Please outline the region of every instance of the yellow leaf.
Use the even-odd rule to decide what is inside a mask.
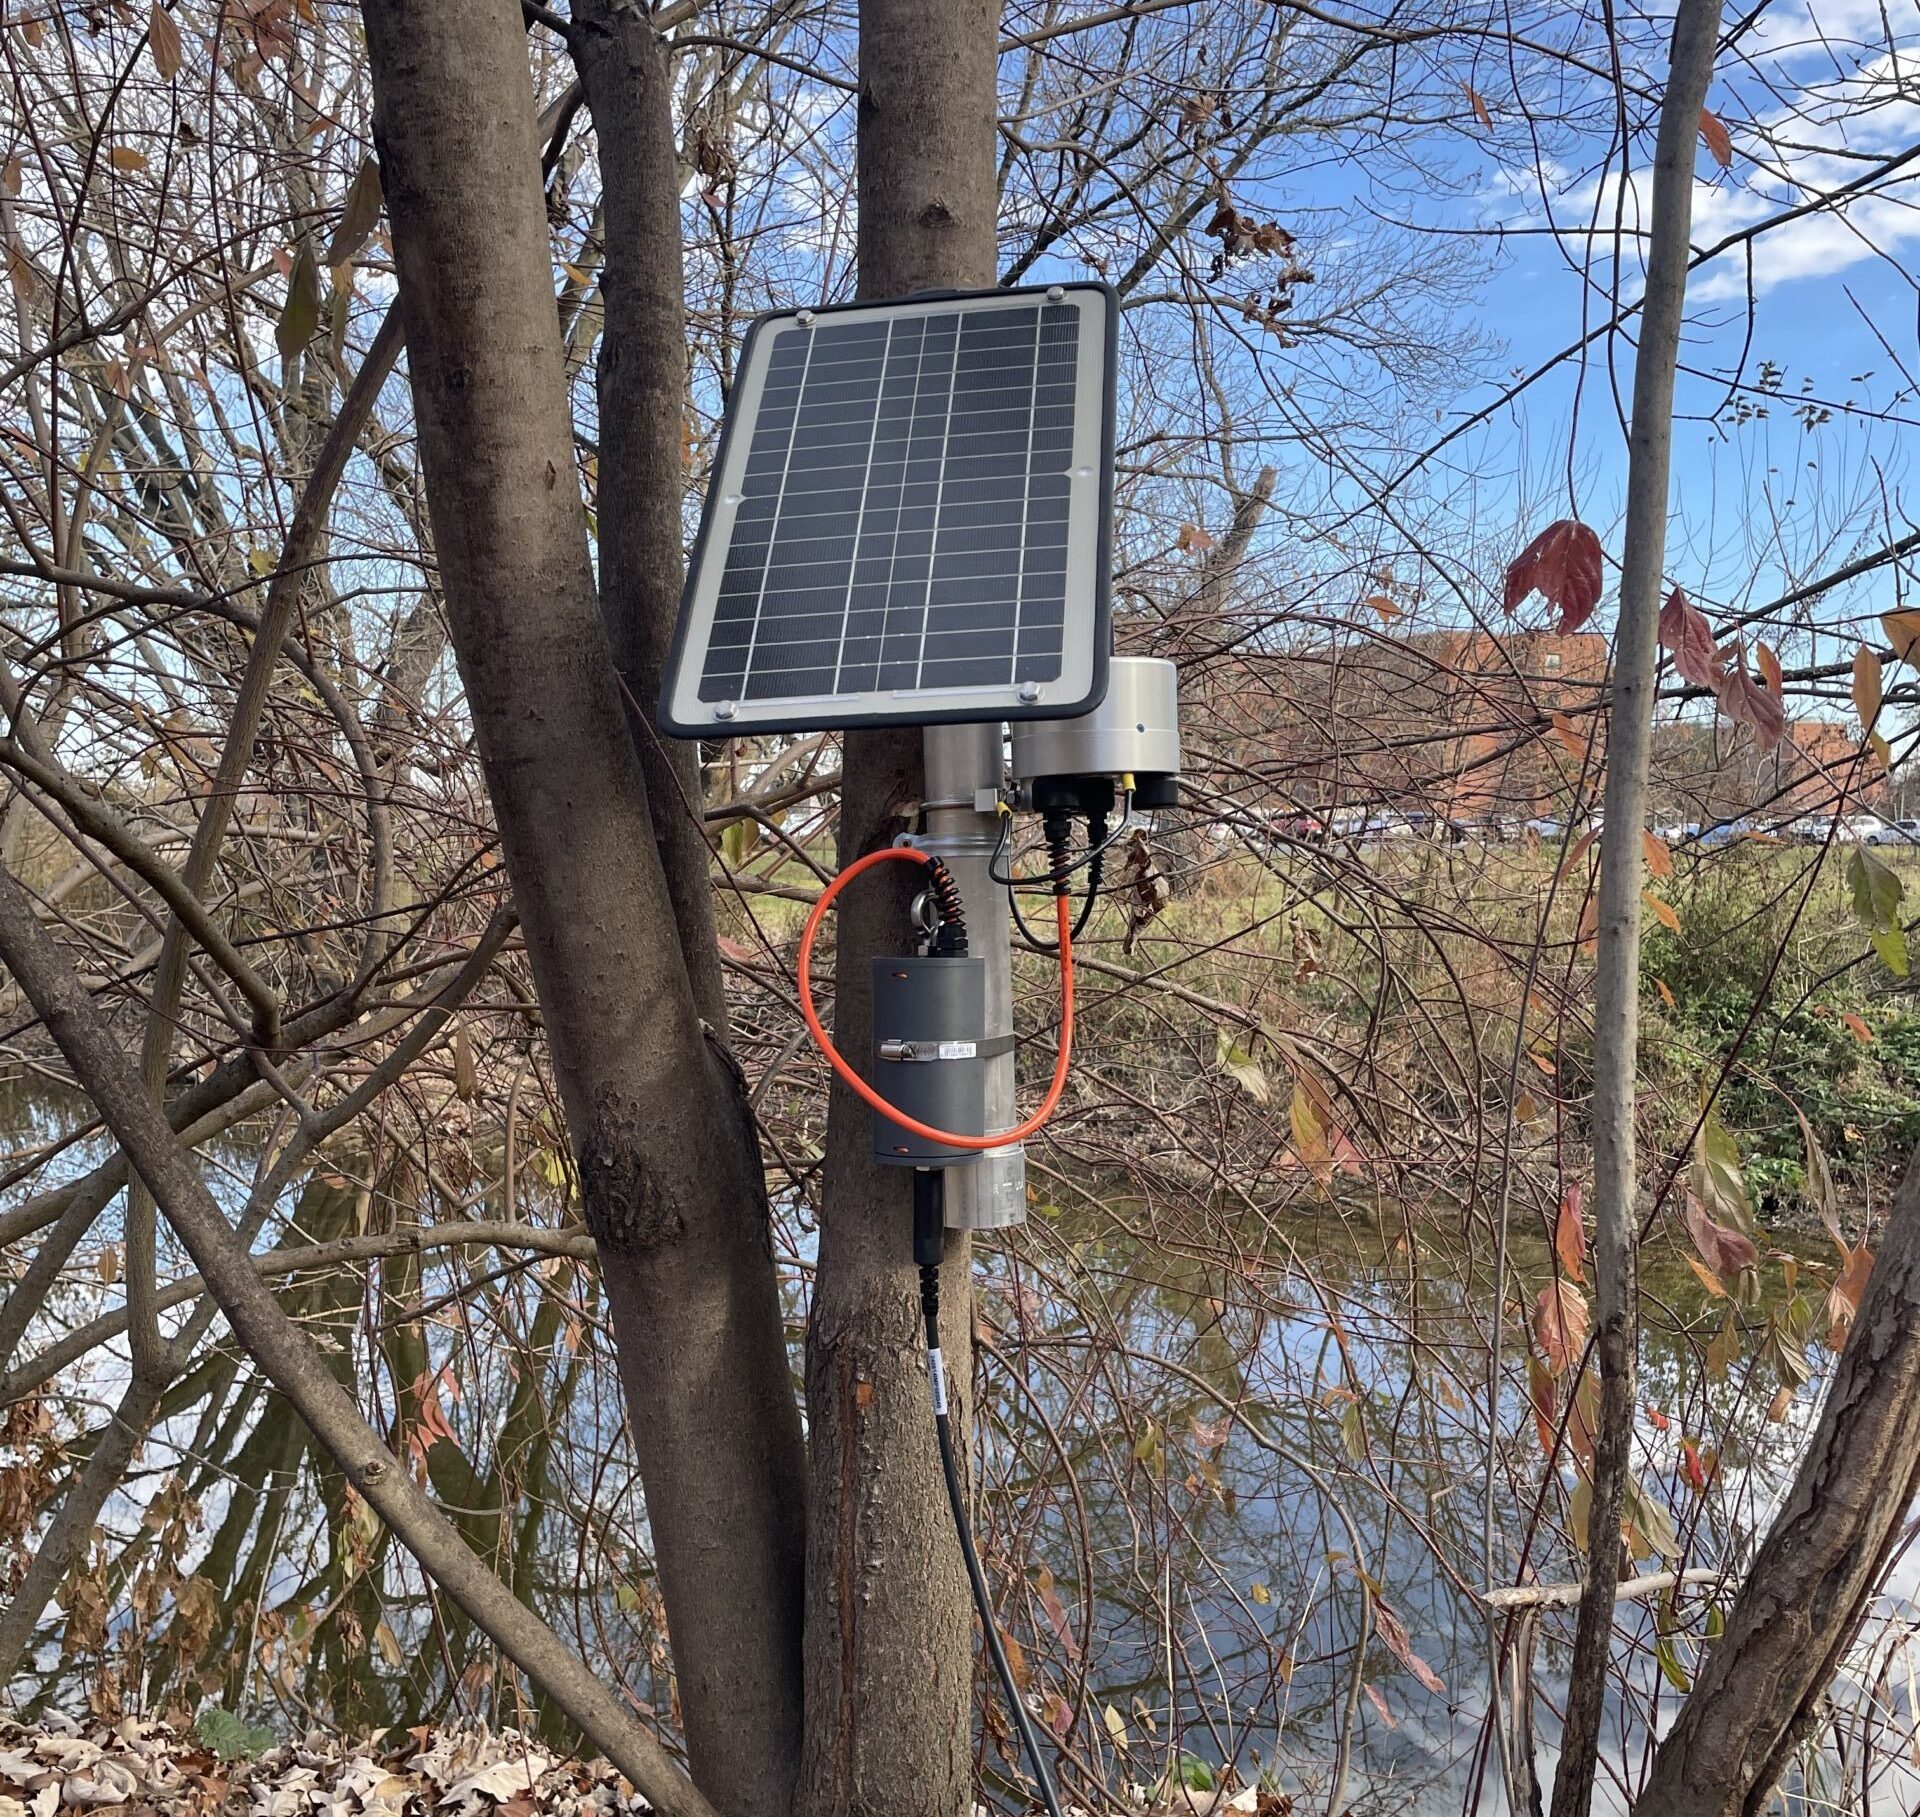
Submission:
[[[1255,1603],[1261,1606],[1266,1606],[1270,1604],[1272,1599],[1270,1590],[1264,1582],[1256,1581],[1250,1587],[1250,1596]]]
[[[1104,1707],[1103,1718],[1105,1727],[1115,1746],[1125,1752],[1129,1746],[1129,1739],[1127,1727],[1123,1718],[1113,1705],[1109,1704]]]
[[[1570,876],[1596,842],[1598,835],[1596,831],[1590,829],[1578,838],[1569,849],[1558,873],[1559,880],[1564,881]]]
[[[1908,610],[1881,614],[1881,625],[1896,658],[1914,661],[1915,642],[1920,641],[1920,611]]]
[[[1323,1178],[1330,1173],[1331,1154],[1324,1127],[1315,1105],[1301,1080],[1296,1076],[1289,1104],[1289,1115],[1296,1155],[1301,1162]]]
[[[1642,901],[1660,923],[1672,933],[1679,934],[1681,930],[1681,922],[1677,913],[1671,905],[1648,891],[1642,891]]]
[[[132,147],[117,145],[109,148],[108,159],[113,168],[125,172],[136,172],[146,168],[148,160],[143,153]]]
[[[1707,1268],[1705,1264],[1692,1255],[1685,1255],[1685,1259],[1710,1296],[1723,1299],[1727,1298],[1727,1291],[1724,1284],[1717,1275]]]
[[[1864,732],[1870,733],[1880,711],[1883,697],[1882,668],[1879,658],[1871,649],[1863,646],[1854,655],[1852,669],[1852,698]]]
[[[182,44],[178,30],[170,14],[155,0],[151,8],[147,42],[157,71],[163,80],[170,80],[180,69],[182,62]]]
[[[382,1620],[375,1625],[374,1642],[389,1666],[397,1669],[404,1664],[405,1656],[397,1637],[386,1621]]]
[[[463,1100],[471,1100],[477,1092],[477,1069],[470,1035],[464,1024],[458,1024],[455,1029],[452,1046],[453,1072],[456,1095]]]

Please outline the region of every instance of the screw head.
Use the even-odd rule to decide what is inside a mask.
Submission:
[[[1039,683],[1031,680],[1020,682],[1017,689],[1018,698],[1024,703],[1032,703],[1040,700],[1042,691]]]
[[[815,312],[809,309],[802,309],[797,314],[797,322],[804,328],[811,328],[815,321]]]
[[[1065,293],[1063,287],[1059,285],[1051,285],[1045,292],[1046,300],[1051,303],[1057,304],[1063,301]]]
[[[738,703],[731,700],[724,700],[715,707],[715,717],[723,721],[731,720],[737,716],[738,710]]]

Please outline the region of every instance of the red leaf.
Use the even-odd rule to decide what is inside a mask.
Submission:
[[[1430,1666],[1414,1651],[1407,1631],[1397,1616],[1383,1601],[1376,1599],[1373,1610],[1377,1632],[1383,1642],[1401,1664],[1428,1690],[1437,1695],[1445,1695],[1445,1685]]]
[[[1681,1455],[1683,1472],[1690,1487],[1699,1495],[1705,1492],[1709,1479],[1709,1470],[1698,1441],[1690,1437],[1683,1437],[1681,1444]]]
[[[1555,1447],[1557,1434],[1557,1394],[1553,1376],[1537,1358],[1528,1355],[1529,1398],[1542,1450],[1551,1455]]]
[[[1397,1723],[1380,1693],[1372,1683],[1366,1683],[1363,1688],[1378,1715],[1390,1731],[1397,1727]]]
[[[1732,667],[1723,675],[1715,691],[1720,704],[1731,720],[1752,726],[1759,750],[1765,754],[1777,747],[1786,733],[1783,702],[1746,669],[1743,652],[1736,646]]]
[[[1557,632],[1564,636],[1579,628],[1594,612],[1603,592],[1604,566],[1601,544],[1595,532],[1578,520],[1566,519],[1555,522],[1538,535],[1506,571],[1504,595],[1505,609],[1511,614],[1536,590],[1561,614]]]
[[[1073,1722],[1072,1708],[1059,1692],[1049,1693],[1045,1711],[1045,1720],[1049,1729],[1058,1741],[1064,1744],[1072,1732]]]
[[[1584,1281],[1585,1235],[1582,1217],[1583,1187],[1576,1181],[1569,1185],[1559,1207],[1554,1243],[1556,1254],[1567,1275],[1575,1282]]]
[[[1582,1351],[1589,1327],[1589,1309],[1584,1294],[1571,1282],[1561,1278],[1542,1289],[1536,1304],[1535,1335],[1545,1360],[1555,1374],[1563,1374]]]
[[[1690,685],[1718,690],[1723,677],[1724,658],[1716,646],[1706,619],[1688,600],[1677,585],[1670,594],[1658,620],[1658,636],[1661,646],[1673,653],[1675,671]]]
[[[1728,130],[1722,121],[1711,111],[1703,108],[1700,121],[1700,133],[1716,163],[1724,170],[1731,168],[1733,160],[1733,146]]]
[[[1574,727],[1570,718],[1565,713],[1553,712],[1550,716],[1550,722],[1555,734],[1568,754],[1576,763],[1584,761],[1587,744]]]
[[[1070,1658],[1077,1661],[1079,1657],[1079,1647],[1064,1605],[1055,1587],[1051,1571],[1043,1567],[1035,1575],[1035,1587],[1050,1625]]]
[[[1754,1244],[1739,1231],[1715,1222],[1700,1199],[1692,1191],[1685,1194],[1686,1201],[1685,1218],[1688,1230],[1702,1258],[1713,1272],[1725,1280],[1757,1264],[1758,1252]]]
[[[1828,1348],[1837,1352],[1843,1347],[1857,1311],[1874,1263],[1874,1255],[1864,1244],[1849,1250],[1845,1265],[1829,1290],[1827,1308],[1829,1323]]]

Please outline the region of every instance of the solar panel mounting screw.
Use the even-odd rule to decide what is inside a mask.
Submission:
[[[738,711],[738,704],[730,700],[719,702],[715,708],[715,717],[722,720],[729,720],[735,717]]]
[[[1020,683],[1017,690],[1019,699],[1025,703],[1037,702],[1042,696],[1043,691],[1039,683],[1029,680]]]
[[[814,311],[804,309],[797,312],[796,321],[804,328],[811,328],[816,320]]]

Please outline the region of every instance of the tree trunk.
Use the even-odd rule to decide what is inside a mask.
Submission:
[[[972,1650],[969,1593],[944,1496],[924,1369],[911,1238],[910,1171],[872,1163],[869,1111],[836,1083],[830,1106],[819,1261],[807,1355],[811,1479],[806,1638],[807,1735],[800,1807],[803,1817],[955,1817],[970,1807]],[[862,0],[859,24],[858,256],[861,295],[884,299],[927,288],[992,285],[996,270],[995,142],[998,8],[989,0]],[[923,787],[919,732],[870,731],[847,735],[839,845],[843,865],[909,827]],[[905,903],[911,889],[889,877],[864,879],[846,897],[836,935],[834,1040],[856,1063],[870,1050],[869,956],[909,950]],[[951,1236],[942,1290],[944,1352],[956,1360],[972,1356],[969,1245]],[[953,1369],[953,1415],[964,1454],[970,1370]]]
[[[368,0],[365,11],[384,191],[392,227],[423,468],[451,631],[578,1157],[586,1219],[599,1244],[632,1437],[643,1479],[694,1776],[729,1817],[787,1817],[798,1756],[804,1465],[769,1240],[764,1181],[751,1119],[728,1056],[704,1036],[694,988],[706,955],[687,962],[597,599],[577,481],[522,25],[511,0]],[[651,430],[679,446],[678,406]],[[678,520],[656,562],[679,563]]]
[[[1741,1817],[1762,1810],[1857,1632],[1865,1608],[1905,1524],[1920,1466],[1920,1159],[1917,1153],[1902,1178],[1880,1251],[1810,1444],[1788,1495],[1669,1734],[1661,1744],[1635,1817]]]
[[[601,606],[641,765],[666,882],[700,1014],[717,1031],[727,1027],[697,744],[663,737],[656,723],[658,695],[678,613],[682,584],[683,423],[686,409],[687,357],[679,187],[669,71],[660,43],[642,13],[609,0],[578,0],[569,41],[594,126],[602,188],[604,258],[600,273],[603,325],[597,362],[599,571]]]
[[[1637,1025],[1642,858],[1667,523],[1674,381],[1685,300],[1696,142],[1715,49],[1722,0],[1679,0],[1653,173],[1644,316],[1636,357],[1630,429],[1627,512],[1607,735],[1607,768],[1597,913],[1594,1094],[1596,1343],[1600,1380],[1586,1583],[1578,1616],[1559,1766],[1554,1779],[1553,1817],[1588,1817],[1609,1668],[1626,1483],[1631,1466],[1637,1338],[1637,1189],[1634,1112],[1638,1075]]]

